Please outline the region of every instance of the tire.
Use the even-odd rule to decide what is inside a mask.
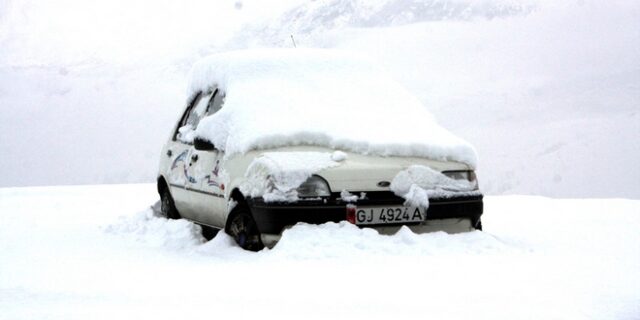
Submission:
[[[253,251],[261,251],[264,247],[260,237],[260,233],[250,211],[246,206],[238,205],[233,211],[230,216],[231,219],[228,224],[228,228],[226,228],[226,232],[233,238],[239,246],[246,250]]]
[[[478,220],[475,226],[475,229],[479,231],[482,231],[483,229],[482,225],[482,221],[480,220]]]
[[[217,234],[219,231],[219,229],[218,229],[204,225],[200,225],[202,231],[201,232],[202,236],[208,241],[213,239]]]
[[[180,219],[181,217],[179,213],[175,207],[174,202],[168,190],[166,188],[162,190],[160,198],[161,198],[161,212],[166,218],[171,219]]]

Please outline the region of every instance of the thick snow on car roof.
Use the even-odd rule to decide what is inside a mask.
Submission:
[[[203,119],[196,130],[196,136],[210,141],[229,156],[255,149],[297,145],[323,146],[365,154],[388,156],[412,156],[463,162],[475,168],[476,155],[472,146],[437,124],[424,106],[411,94],[364,57],[341,51],[318,49],[261,49],[231,52],[210,56],[196,63],[191,72],[190,97],[201,90],[222,89],[226,94],[224,105],[220,111]]]

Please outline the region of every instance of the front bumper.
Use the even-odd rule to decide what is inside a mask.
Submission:
[[[328,222],[337,222],[346,220],[346,207],[348,203],[340,200],[340,194],[334,193],[331,197],[314,200],[303,200],[293,203],[266,203],[260,198],[254,198],[248,199],[248,204],[255,220],[259,231],[263,234],[279,235],[286,227],[302,222],[313,224],[320,224]],[[473,228],[478,227],[483,210],[483,196],[479,194],[430,199],[430,203],[427,213],[427,219],[426,224],[434,220],[457,219],[469,219]],[[357,206],[367,206],[402,205],[405,200],[389,192],[367,192],[365,197],[353,204]],[[379,227],[385,227],[394,226],[385,224]],[[367,227],[376,227],[376,225],[368,225]],[[415,223],[408,226],[422,224]]]

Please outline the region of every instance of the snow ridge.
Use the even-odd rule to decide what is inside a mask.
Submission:
[[[330,0],[328,1],[311,1],[305,2],[285,12],[277,18],[266,22],[248,26],[245,31],[240,33],[237,41],[247,34],[252,34],[252,41],[259,41],[268,45],[276,45],[289,44],[289,35],[307,35],[325,32],[329,30],[349,28],[362,28],[396,26],[429,21],[455,20],[492,19],[527,14],[536,7],[533,1],[487,0],[475,1],[457,0]]]

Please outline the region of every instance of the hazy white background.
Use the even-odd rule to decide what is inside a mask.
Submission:
[[[485,1],[441,0],[313,1],[299,0],[277,1],[94,1],[62,0],[53,2],[0,0],[0,187],[12,186],[152,182],[155,176],[159,151],[184,104],[188,70],[194,61],[210,53],[246,47],[290,47],[293,33],[299,46],[341,48],[370,53],[401,82],[416,94],[444,126],[475,144],[480,156],[479,174],[484,192],[491,194],[535,194],[559,197],[617,197],[640,198],[640,145],[640,9],[637,1]]]
[[[459,234],[432,233],[419,235],[403,230],[391,237],[347,224],[298,225],[286,231],[276,248],[255,253],[242,251],[223,231],[213,240],[205,243],[198,226],[186,220],[168,220],[153,213],[149,206],[159,199],[153,183],[161,148],[184,105],[188,70],[194,61],[210,53],[246,47],[291,47],[291,33],[299,46],[352,49],[372,56],[419,98],[443,125],[477,146],[482,191],[488,194],[534,194],[558,197],[640,197],[640,1],[473,0],[414,0],[166,1],[0,0],[0,319],[161,319],[219,317],[263,317],[276,314],[283,319],[387,319],[392,318],[493,319],[638,319],[640,314],[640,201],[623,199],[555,199],[521,195],[484,197],[483,230]],[[151,182],[146,184],[13,188],[7,186],[122,183]],[[268,287],[272,294],[254,294]]]

